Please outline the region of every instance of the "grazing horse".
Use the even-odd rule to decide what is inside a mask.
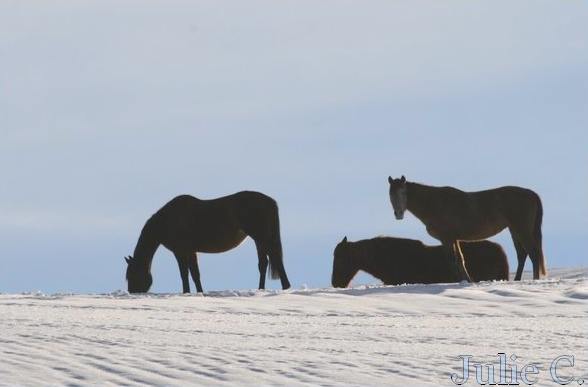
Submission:
[[[271,198],[261,193],[248,191],[244,191],[227,196],[210,200],[203,200],[187,195],[175,197],[148,219],[142,230],[132,257],[126,257],[127,267],[126,275],[129,293],[138,293],[147,292],[152,284],[151,265],[154,254],[160,244],[174,253],[180,270],[184,293],[190,293],[190,287],[188,273],[190,272],[198,292],[203,293],[198,265],[197,252],[210,253],[218,253],[230,250],[239,245],[249,235],[254,241],[257,249],[259,274],[259,289],[264,289],[269,256],[269,264],[272,279],[280,278],[283,289],[290,287],[283,263],[278,210],[276,202]]]
[[[389,194],[396,219],[403,219],[404,213],[407,209],[425,224],[428,234],[440,241],[454,258],[462,279],[470,280],[460,250],[460,241],[472,241],[486,239],[508,228],[511,234],[517,254],[518,264],[515,280],[520,280],[527,255],[529,255],[533,265],[533,278],[538,279],[547,273],[545,259],[542,248],[542,235],[541,228],[543,213],[540,197],[533,191],[521,187],[509,186],[475,192],[465,192],[452,187],[435,187],[409,182],[403,176],[399,179],[387,178],[390,185]]]
[[[332,282],[333,287],[347,287],[360,269],[379,279],[386,285],[397,285],[407,283],[421,283],[425,284],[457,282],[459,278],[452,259],[447,253],[443,246],[428,246],[417,240],[387,237],[380,237],[352,242],[348,242],[346,236],[336,247],[334,251]],[[500,245],[489,241],[463,242],[462,247],[467,269],[473,281],[498,280],[509,280],[509,269],[507,257]]]

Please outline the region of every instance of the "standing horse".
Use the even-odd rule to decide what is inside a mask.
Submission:
[[[218,253],[230,250],[239,245],[249,235],[254,241],[257,249],[259,275],[259,289],[264,289],[269,256],[269,264],[272,279],[280,278],[283,289],[290,287],[283,263],[278,210],[277,203],[271,198],[258,192],[245,191],[212,200],[203,200],[187,195],[178,196],[166,204],[148,219],[142,230],[132,257],[126,257],[127,267],[126,275],[129,293],[147,292],[152,284],[151,265],[154,254],[160,244],[174,253],[180,270],[184,293],[190,293],[190,287],[188,273],[190,272],[198,292],[203,293],[198,265],[197,252],[210,253]]]
[[[364,271],[379,279],[386,285],[397,285],[407,283],[421,283],[425,284],[457,282],[459,278],[452,261],[442,246],[428,246],[417,240],[387,237],[381,237],[353,242],[348,242],[346,236],[336,247],[334,251],[332,278],[332,286],[337,287],[347,287],[359,270]],[[502,280],[509,280],[509,269],[507,257],[500,245],[489,241],[461,243],[466,267],[473,281]]]
[[[396,219],[403,219],[404,213],[407,209],[424,223],[429,234],[440,241],[454,258],[462,279],[471,280],[464,265],[459,241],[474,241],[488,238],[508,228],[511,234],[517,254],[518,264],[515,280],[520,280],[527,255],[529,255],[533,265],[533,279],[539,279],[541,275],[546,275],[546,266],[542,246],[542,235],[541,228],[543,213],[541,200],[535,192],[521,187],[509,186],[475,192],[465,192],[452,187],[435,187],[409,182],[403,176],[399,179],[387,178],[390,185],[389,194]]]

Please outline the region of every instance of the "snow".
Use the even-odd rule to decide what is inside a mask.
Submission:
[[[551,271],[549,279],[537,281],[388,286],[363,286],[347,289],[303,289],[284,291],[264,291],[248,290],[211,292],[204,295],[151,294],[134,296],[122,291],[99,295],[48,294],[0,294],[0,385],[132,385],[143,384],[166,385],[194,384],[337,385],[452,385],[450,374],[460,369],[459,355],[468,354],[480,362],[496,362],[498,352],[516,354],[518,366],[533,363],[540,367],[539,385],[556,385],[549,377],[548,365],[559,355],[574,355],[576,363],[567,373],[588,380],[588,269]]]

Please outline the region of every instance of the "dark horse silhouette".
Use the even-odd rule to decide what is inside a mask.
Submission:
[[[379,279],[386,285],[397,285],[407,283],[421,283],[425,284],[458,282],[459,278],[453,259],[442,246],[428,246],[417,240],[387,237],[381,237],[353,242],[348,242],[346,236],[336,247],[334,251],[332,278],[332,286],[337,287],[347,287],[360,269]],[[509,269],[507,257],[500,245],[489,241],[461,243],[467,269],[473,281],[496,280],[509,280]]]
[[[283,289],[289,288],[290,284],[284,269],[277,203],[270,197],[258,192],[245,191],[211,200],[203,200],[187,195],[178,196],[166,204],[148,219],[142,230],[132,257],[126,257],[127,267],[126,275],[129,293],[138,293],[147,292],[152,284],[151,263],[156,250],[161,245],[172,251],[176,258],[180,271],[184,293],[190,293],[190,287],[188,273],[190,272],[198,292],[203,292],[198,265],[197,252],[210,253],[218,253],[227,251],[236,247],[249,235],[254,241],[257,249],[260,278],[259,289],[265,289],[265,278],[269,259],[271,279],[280,279]]]
[[[454,258],[462,279],[470,280],[460,250],[460,241],[470,241],[487,239],[508,227],[517,253],[518,265],[515,280],[520,280],[527,255],[529,255],[533,265],[533,279],[539,279],[541,274],[546,275],[546,266],[542,246],[542,235],[541,228],[543,213],[542,204],[539,196],[534,191],[519,187],[509,186],[475,192],[465,192],[452,187],[435,187],[409,182],[403,176],[399,179],[388,178],[390,199],[397,219],[402,219],[405,211],[408,210],[424,223],[429,234],[440,241]]]

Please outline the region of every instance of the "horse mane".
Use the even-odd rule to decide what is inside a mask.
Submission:
[[[150,268],[153,256],[160,243],[159,238],[161,213],[158,211],[150,217],[145,223],[142,229],[137,243],[131,261],[136,264],[147,264],[150,270]]]
[[[379,235],[379,236],[369,239],[363,241],[375,241],[374,242],[380,241],[393,242],[397,244],[407,245],[411,245],[421,247],[432,247],[423,243],[422,241],[414,239],[408,238],[400,238],[383,235]],[[358,241],[358,242],[362,242],[362,241]]]

